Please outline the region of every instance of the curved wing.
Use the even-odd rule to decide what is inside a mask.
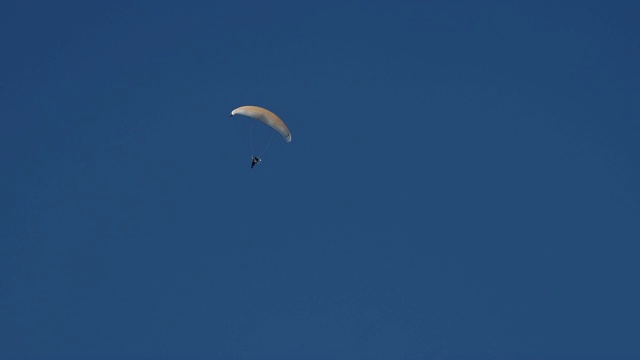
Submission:
[[[243,106],[235,109],[231,112],[230,116],[239,115],[243,115],[255,119],[264,123],[272,128],[282,135],[287,142],[291,142],[291,134],[288,128],[284,122],[276,115],[272,112],[266,109],[256,106]]]

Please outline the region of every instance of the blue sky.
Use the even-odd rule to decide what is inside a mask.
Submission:
[[[640,357],[639,331],[640,149],[640,32],[637,2],[539,1],[341,2],[312,4],[233,2],[24,1],[0,6],[0,160],[0,358],[13,359],[163,358],[172,359],[457,359],[568,358],[629,359]],[[275,111],[289,126],[294,140],[288,144],[277,138],[256,168],[251,170],[244,122],[227,114],[240,105],[260,105]]]

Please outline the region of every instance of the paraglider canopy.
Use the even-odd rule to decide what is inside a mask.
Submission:
[[[276,115],[272,112],[268,110],[261,107],[255,106],[242,106],[233,110],[230,115],[231,117],[235,115],[243,115],[257,120],[267,125],[279,133],[287,142],[291,142],[291,134],[288,128],[284,122]]]

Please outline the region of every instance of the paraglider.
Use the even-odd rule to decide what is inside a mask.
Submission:
[[[284,138],[287,143],[291,142],[291,134],[287,126],[279,117],[269,110],[256,106],[242,106],[233,110],[229,116],[232,117],[235,115],[243,115],[261,122],[265,124],[274,130]],[[253,153],[253,145],[251,145],[252,159],[251,168],[261,162],[261,159]]]
[[[261,159],[255,156],[252,156],[252,161],[251,168],[252,168],[257,164],[262,161],[261,160]]]

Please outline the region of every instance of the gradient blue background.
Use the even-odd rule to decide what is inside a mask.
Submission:
[[[319,2],[17,1],[0,5],[0,359],[142,358],[155,359],[640,359],[640,161],[640,3],[636,1],[549,1]],[[255,169],[249,170],[250,155],[240,119],[226,117],[234,107],[251,104],[269,107],[287,122],[294,136],[290,145],[278,138]]]

